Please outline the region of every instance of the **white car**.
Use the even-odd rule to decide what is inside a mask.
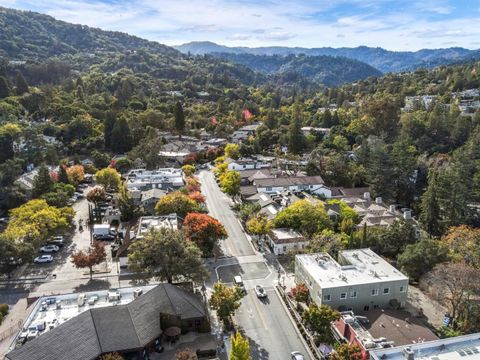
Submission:
[[[56,245],[47,245],[40,248],[40,252],[45,253],[52,253],[57,252],[59,251],[59,247]]]
[[[90,305],[94,305],[99,299],[100,298],[96,295],[93,295],[88,299],[87,303]]]
[[[255,288],[255,292],[258,298],[263,298],[267,297],[267,294],[264,288],[260,285],[256,285]]]
[[[291,359],[294,360],[304,360],[304,356],[298,351],[293,351],[291,354]]]
[[[39,256],[34,259],[34,263],[38,264],[41,263],[49,263],[53,261],[53,256],[51,255],[43,255]]]

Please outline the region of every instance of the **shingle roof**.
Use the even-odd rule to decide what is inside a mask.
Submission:
[[[9,360],[58,360],[62,359],[75,360],[84,360],[95,359],[103,353],[117,351],[123,351],[142,348],[161,335],[160,313],[178,316],[182,319],[192,319],[206,317],[205,307],[199,297],[172,284],[160,284],[128,304],[90,309],[71,319],[6,355]]]
[[[325,184],[321,176],[301,176],[299,177],[281,177],[273,178],[259,179],[255,180],[255,184],[257,187],[274,186],[285,186],[304,185]]]

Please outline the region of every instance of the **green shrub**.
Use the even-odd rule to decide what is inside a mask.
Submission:
[[[2,317],[4,317],[8,314],[9,310],[9,308],[8,304],[0,304],[0,315],[1,313]]]

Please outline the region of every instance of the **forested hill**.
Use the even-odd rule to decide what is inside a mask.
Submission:
[[[306,78],[320,84],[324,84],[328,86],[337,86],[345,83],[367,78],[373,76],[382,76],[380,71],[365,63],[343,57],[321,56],[291,55],[284,56],[278,55],[263,55],[243,54],[221,53],[213,53],[212,56],[218,57],[236,63],[244,65],[253,70],[266,74],[274,75],[281,82],[288,81],[297,76]]]
[[[174,47],[178,50],[185,53],[197,54],[224,53],[242,54],[265,55],[275,55],[304,54],[310,56],[319,56],[323,55],[332,56],[341,56],[361,61],[366,63],[383,72],[398,72],[414,70],[418,68],[430,68],[438,65],[462,62],[474,59],[480,59],[480,50],[471,50],[457,47],[453,48],[439,49],[423,49],[415,52],[403,51],[391,51],[376,47],[361,46],[353,48],[338,48],[324,47],[320,48],[282,47],[260,47],[256,48],[240,47],[228,47],[205,41],[206,42],[192,42]]]

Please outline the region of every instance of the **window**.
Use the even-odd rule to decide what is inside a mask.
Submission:
[[[400,286],[400,290],[398,291],[402,292],[405,292],[406,288],[405,290],[405,286],[401,285],[403,286]]]
[[[379,290],[377,289],[372,289],[371,292],[371,296],[377,296],[379,292]]]
[[[346,299],[347,297],[347,293],[341,293],[340,295],[340,299]]]
[[[272,190],[272,187],[266,187],[266,191],[269,192],[273,191]]]
[[[383,290],[383,294],[389,294],[390,290],[389,288],[384,288]]]
[[[350,292],[350,298],[356,298],[357,296],[357,292],[353,290],[351,291]]]
[[[369,311],[369,305],[365,305],[364,307],[364,311]]]
[[[323,301],[326,302],[331,301],[331,296],[330,294],[326,294],[324,295],[323,296]]]

